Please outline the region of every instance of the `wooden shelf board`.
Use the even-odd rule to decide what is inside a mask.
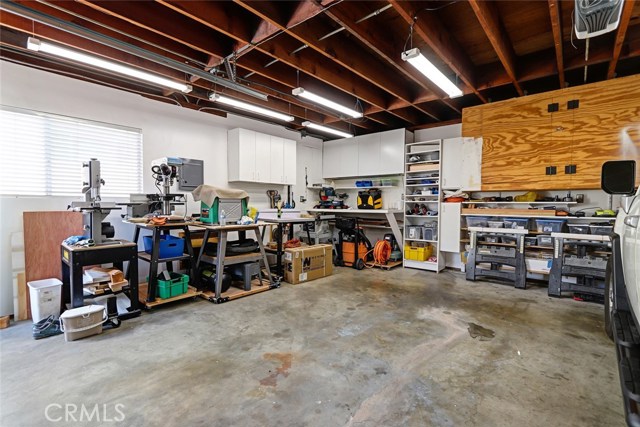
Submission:
[[[183,255],[175,257],[163,258],[158,259],[158,262],[163,262],[176,261],[188,259],[191,257],[187,254],[183,254]],[[148,262],[151,262],[151,254],[144,252],[146,251],[140,251],[142,252],[138,252],[138,258],[144,260]]]
[[[489,202],[481,201],[468,201],[464,202],[460,202],[464,205],[469,204],[503,204],[507,205],[512,204],[518,204],[541,205],[573,205],[578,203],[576,202],[564,202],[560,201],[546,202],[514,202],[516,201],[508,202],[501,202],[493,201]]]
[[[240,298],[262,292],[267,291],[274,288],[270,284],[270,282],[266,279],[262,279],[261,283],[259,279],[253,279],[251,283],[252,289],[246,291],[242,289],[231,286],[229,290],[221,294],[221,298],[228,298],[228,300],[232,300]],[[208,290],[201,292],[201,297],[212,302],[216,302],[215,299],[215,292]]]
[[[148,282],[144,282],[139,284],[138,290],[139,298],[140,303],[149,309],[157,306],[181,300],[189,298],[193,298],[198,296],[202,294],[202,292],[191,286],[188,286],[188,289],[186,293],[173,297],[164,299],[156,298],[156,300],[152,302],[146,302],[148,286]]]

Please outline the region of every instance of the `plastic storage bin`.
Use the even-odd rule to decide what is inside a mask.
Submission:
[[[553,239],[551,236],[547,235],[539,235],[541,236],[537,236],[537,246],[553,247]]]
[[[608,235],[612,233],[613,231],[613,225],[593,224],[592,223],[589,227],[591,231],[591,234],[598,235]]]
[[[549,233],[556,232],[561,232],[566,220],[556,219],[536,219],[537,232]]]
[[[404,255],[405,259],[420,261],[425,261],[432,255],[433,249],[431,245],[422,246],[418,246],[420,247],[405,245],[405,253]]]
[[[61,325],[61,329],[64,333],[65,337],[65,341],[73,341],[93,335],[102,333],[102,325],[107,319],[107,315],[106,308],[101,305],[90,305],[67,310],[60,317]]]
[[[466,219],[467,227],[487,227],[488,221],[488,217],[478,216],[466,216]]]
[[[590,234],[590,228],[588,224],[572,224],[570,223],[568,224],[569,232],[573,234]]]
[[[497,236],[483,236],[481,238],[484,243],[499,243],[499,237]]]
[[[407,230],[407,238],[410,239],[422,239],[423,237],[423,232],[422,234],[423,227],[421,226],[409,226]]]
[[[433,240],[433,241],[437,240],[437,233],[436,233],[434,228],[425,226],[422,231],[423,239],[426,240]]]
[[[536,246],[537,244],[537,237],[525,237],[525,246]]]
[[[492,220],[487,221],[488,228],[504,228],[504,222],[502,221],[490,221]]]
[[[169,258],[182,256],[184,251],[184,239],[168,235],[161,235],[159,245],[159,258]],[[144,236],[143,240],[144,244],[145,252],[150,254],[152,251],[153,241],[151,236]]]
[[[157,294],[159,298],[164,299],[181,295],[187,292],[189,279],[189,276],[183,274],[171,272],[170,274],[171,280],[165,280],[158,277]]]
[[[528,229],[529,225],[529,219],[527,218],[505,218],[504,221],[504,226],[505,228],[516,229]]]
[[[56,318],[60,315],[61,301],[61,294],[62,282],[56,278],[52,278],[34,281],[29,281],[27,284],[29,288],[31,309],[34,324],[53,314]]]

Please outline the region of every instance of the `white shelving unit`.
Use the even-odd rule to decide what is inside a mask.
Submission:
[[[404,246],[424,246],[428,245],[432,247],[431,257],[427,261],[407,259],[408,253],[404,255],[404,267],[438,272],[445,268],[444,256],[439,249],[440,232],[439,221],[439,214],[441,206],[441,191],[440,187],[442,140],[425,141],[410,143],[405,146],[405,168],[404,233]],[[407,214],[408,211],[413,211],[417,204],[418,213]],[[424,231],[428,225],[431,230],[428,237]],[[419,157],[412,161],[411,157]]]

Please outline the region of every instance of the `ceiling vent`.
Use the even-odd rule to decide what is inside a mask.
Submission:
[[[574,22],[576,35],[578,39],[584,39],[600,35],[615,30],[618,26],[624,2],[624,0],[575,0],[575,17]]]

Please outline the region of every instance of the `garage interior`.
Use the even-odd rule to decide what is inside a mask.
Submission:
[[[610,160],[640,160],[640,8],[637,1],[459,1],[75,1],[3,1],[0,5],[0,143],[4,161],[0,173],[0,425],[246,425],[285,426],[624,425],[626,402],[621,391],[615,345],[604,331],[611,230],[621,199],[601,190],[601,166]]]

